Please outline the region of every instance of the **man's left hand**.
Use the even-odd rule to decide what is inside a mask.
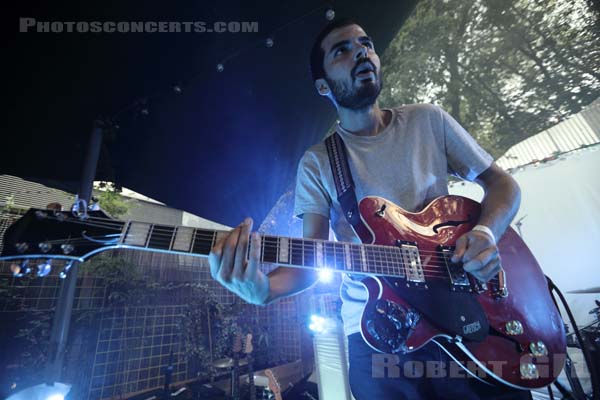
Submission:
[[[491,238],[485,233],[478,231],[470,231],[458,238],[455,250],[451,260],[454,263],[462,262],[464,270],[469,273],[482,282],[487,282],[497,274],[501,269],[499,252],[497,247]]]

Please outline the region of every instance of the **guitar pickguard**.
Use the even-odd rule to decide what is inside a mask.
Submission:
[[[406,342],[417,325],[420,319],[420,314],[412,308],[404,306],[388,299],[381,299],[371,303],[367,303],[362,316],[366,319],[366,326],[368,332],[376,342],[378,349],[386,353],[406,353],[408,350]]]
[[[429,280],[426,288],[408,287],[405,281],[397,279],[384,277],[380,279],[396,294],[407,302],[430,322],[451,336],[459,336],[466,340],[477,342],[485,340],[489,331],[489,323],[484,310],[480,304],[471,293],[450,290],[448,281],[436,280]]]

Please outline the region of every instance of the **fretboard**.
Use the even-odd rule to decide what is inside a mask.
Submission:
[[[405,264],[411,264],[418,255],[415,246],[392,246],[370,245],[300,238],[294,238],[266,235],[260,235],[260,262],[287,266],[319,269],[324,268],[351,273],[372,274],[405,277]],[[137,222],[128,222],[123,229],[120,242],[123,246],[144,248],[152,250],[176,253],[185,253],[196,256],[208,256],[216,242],[229,232],[179,226],[170,226]]]

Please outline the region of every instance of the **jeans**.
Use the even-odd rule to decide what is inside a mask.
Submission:
[[[348,335],[349,364],[350,363],[349,377],[352,393],[357,400],[406,400],[430,399],[475,400],[480,399],[509,400],[532,399],[529,391],[514,389],[499,385],[493,386],[482,382],[467,373],[442,350],[435,343],[431,342],[419,350],[407,354],[389,355],[378,353],[365,343],[360,333]]]

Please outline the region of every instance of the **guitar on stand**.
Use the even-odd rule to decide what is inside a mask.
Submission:
[[[281,389],[279,383],[273,373],[271,369],[266,369],[264,372],[268,379],[268,386],[273,395],[275,400],[282,400]]]
[[[260,235],[260,263],[318,270],[325,268],[352,275],[369,293],[361,318],[361,331],[364,341],[375,350],[385,353],[410,353],[432,341],[451,357],[471,376],[488,383],[526,390],[547,386],[557,378],[565,363],[566,339],[563,321],[549,292],[546,278],[530,250],[514,230],[510,227],[497,243],[503,269],[487,283],[480,282],[463,269],[462,263],[454,263],[451,259],[457,239],[475,226],[482,210],[479,203],[461,196],[443,196],[434,200],[418,213],[409,212],[382,197],[364,197],[358,204],[361,226],[355,229],[363,244]],[[82,262],[100,252],[112,249],[130,249],[207,257],[217,241],[229,233],[206,229],[170,226],[131,221],[116,221],[100,211],[92,211],[84,218],[70,212],[31,209],[7,230],[0,260],[12,261],[10,269],[16,277],[23,276],[36,267],[38,276],[47,276],[50,271],[52,258],[66,261],[60,276],[65,276],[72,262]]]
[[[253,347],[252,342],[253,336],[250,332],[246,335],[246,339],[244,348],[244,352],[246,355],[249,390],[249,400],[256,400],[256,392],[254,380],[253,357]]]

